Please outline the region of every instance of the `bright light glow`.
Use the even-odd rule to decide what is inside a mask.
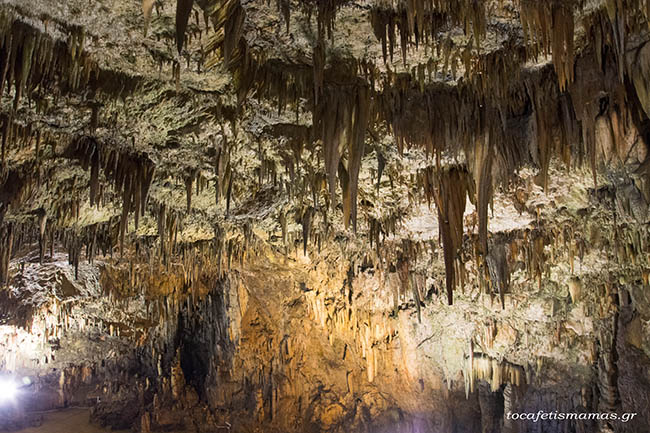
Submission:
[[[17,386],[15,382],[11,379],[1,378],[0,381],[0,402],[4,402],[11,401],[16,397],[17,391]]]

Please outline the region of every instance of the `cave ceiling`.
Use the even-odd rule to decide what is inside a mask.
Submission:
[[[62,239],[74,249],[94,244],[95,232],[103,232],[104,249],[161,251],[214,242],[230,254],[260,243],[284,251],[339,243],[343,250],[389,238],[408,217],[414,204],[427,202],[441,217],[440,237],[446,255],[449,303],[455,283],[454,262],[463,246],[463,219],[466,197],[477,207],[477,254],[488,255],[488,207],[497,191],[512,193],[522,167],[537,169],[536,184],[547,189],[551,160],[563,164],[567,171],[591,168],[596,183],[600,166],[635,164],[644,172],[642,146],[620,137],[643,124],[649,110],[645,40],[648,10],[644,1],[567,2],[493,1],[282,1],[273,2],[149,1],[45,2],[32,0],[2,2],[2,166],[3,180],[1,217],[4,246],[34,231]],[[596,118],[605,114],[610,120],[614,149],[596,149]],[[370,261],[389,263],[378,249]],[[646,197],[645,174],[636,180]]]

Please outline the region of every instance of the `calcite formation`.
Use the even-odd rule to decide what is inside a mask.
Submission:
[[[73,406],[89,407],[94,424],[135,431],[242,432],[650,432],[650,234],[648,230],[650,197],[650,0],[533,1],[527,0],[279,0],[272,2],[232,0],[0,0],[0,375],[22,383],[13,405],[0,405],[0,430],[28,426],[30,414]],[[637,414],[627,421],[589,417],[531,422],[508,414],[538,412]]]

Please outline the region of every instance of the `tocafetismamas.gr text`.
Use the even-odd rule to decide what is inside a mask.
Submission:
[[[581,413],[573,412],[566,413],[557,411],[551,412],[540,411],[536,412],[528,412],[518,413],[508,412],[505,417],[509,420],[526,420],[534,422],[552,420],[605,420],[627,422],[633,419],[638,413],[624,413],[620,414],[611,412],[602,412],[598,413],[592,412],[585,412]]]

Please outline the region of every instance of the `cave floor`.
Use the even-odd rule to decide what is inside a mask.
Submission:
[[[37,427],[30,427],[16,431],[26,433],[92,433],[117,432],[117,430],[102,428],[89,422],[90,412],[88,409],[77,408],[58,411],[43,413],[43,422],[41,426]],[[130,432],[130,430],[118,430],[121,432]]]

